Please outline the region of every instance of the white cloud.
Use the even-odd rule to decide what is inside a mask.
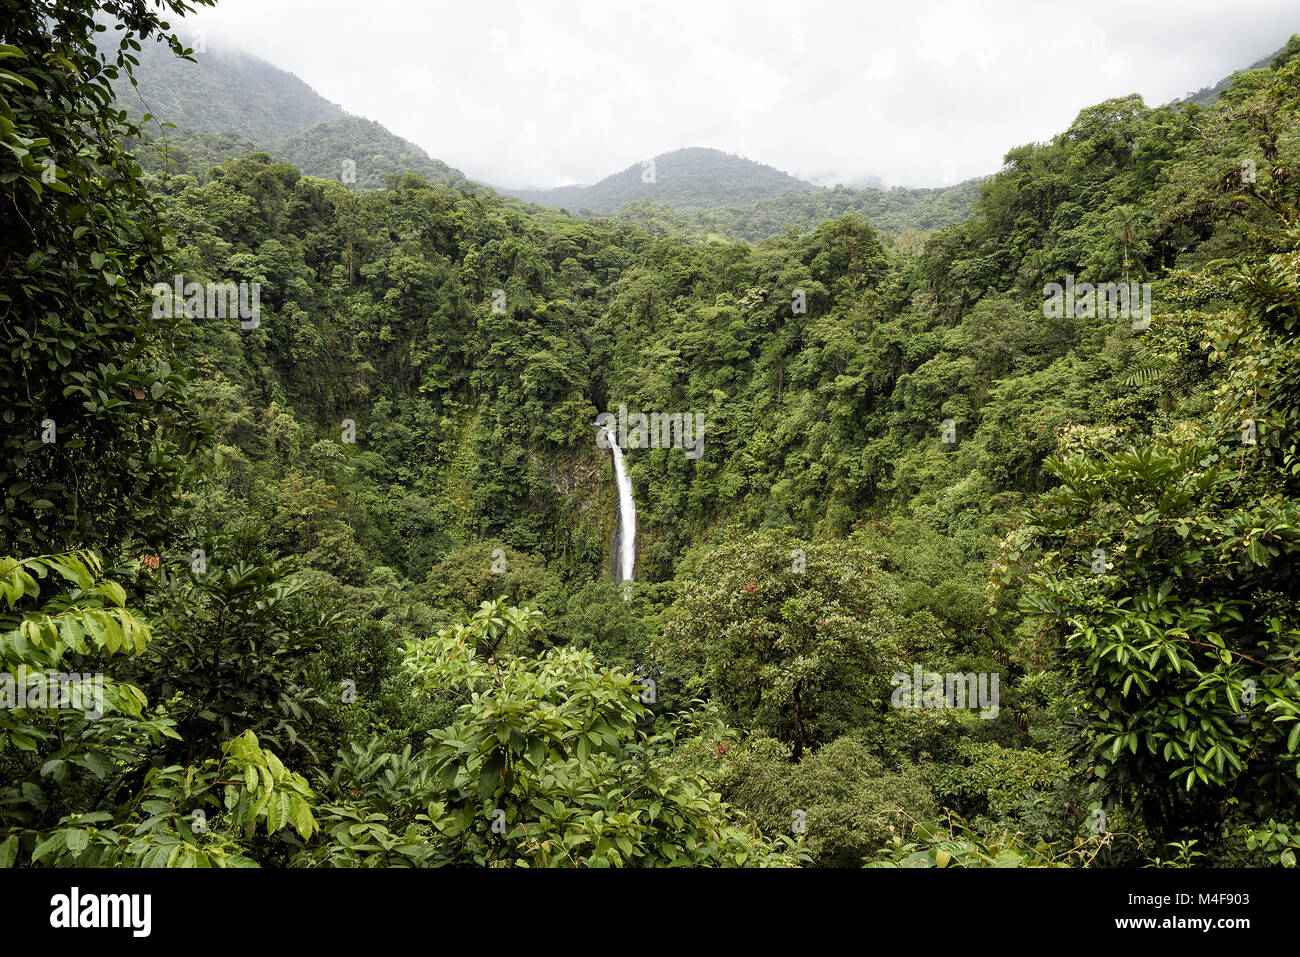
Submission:
[[[1136,91],[1154,105],[1198,89],[1278,47],[1300,26],[1293,0],[1241,0],[1229,16],[1212,0],[1094,0],[1085,12],[1023,0],[918,0],[890,3],[664,0],[630,4],[585,0],[540,4],[514,0],[484,0],[473,5],[415,0],[223,0],[194,19],[214,43],[234,44],[294,73],[349,111],[374,119],[477,179],[509,186],[591,182],[644,158],[682,146],[714,146],[820,181],[857,181],[876,175],[889,184],[939,185],[948,171],[960,179],[995,172],[1008,148],[1059,133],[1084,106]]]

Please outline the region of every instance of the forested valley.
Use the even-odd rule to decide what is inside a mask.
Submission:
[[[137,44],[185,45],[163,21],[184,3],[0,1],[0,262],[0,544],[0,711],[0,865],[23,867],[1294,867],[1300,844],[1300,612],[1294,570],[1300,547],[1300,36],[1210,100],[1150,107],[1136,94],[1087,107],[1051,141],[1011,147],[1000,172],[968,187],[970,214],[947,226],[928,220],[965,193],[902,201],[883,230],[848,197],[803,191],[714,214],[645,204],[583,217],[521,201],[463,177],[392,173],[373,189],[325,172],[345,159],[322,133],[297,140],[306,171],[265,149],[182,167],[167,161],[168,141],[114,99]],[[613,436],[617,434],[636,506],[635,576],[622,579]],[[697,416],[705,425],[690,449],[673,439]],[[664,427],[636,441],[637,412]],[[633,421],[602,433],[600,415]]]

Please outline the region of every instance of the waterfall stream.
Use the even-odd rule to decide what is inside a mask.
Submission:
[[[609,435],[609,446],[613,455],[615,473],[619,497],[619,507],[620,517],[617,541],[619,552],[618,570],[622,581],[629,582],[634,581],[636,526],[636,517],[631,480],[627,473],[622,450],[618,446],[611,431]]]

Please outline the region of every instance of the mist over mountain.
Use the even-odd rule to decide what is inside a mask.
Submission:
[[[149,43],[138,53],[137,88],[118,87],[121,102],[136,113],[152,113],[151,132],[168,140],[173,172],[186,172],[202,179],[212,166],[260,149],[312,176],[353,182],[360,188],[382,188],[393,175],[412,171],[434,185],[469,184],[469,177],[373,120],[349,114],[292,73],[243,52],[203,44],[192,62],[178,58],[163,44]],[[496,187],[502,194],[583,217],[612,216],[657,233],[675,231],[757,241],[794,229],[805,232],[834,217],[851,214],[866,216],[881,230],[896,235],[910,229],[928,232],[965,220],[979,195],[979,179],[939,188],[884,188],[878,176],[863,175],[844,185],[821,186],[754,160],[713,148],[685,147],[637,162],[592,184],[541,188]],[[1230,76],[1190,97],[1190,101],[1208,105],[1232,82]],[[1272,54],[1246,69],[1266,68],[1278,54]],[[145,156],[146,166],[158,161]]]
[[[219,134],[233,132],[262,145],[326,121],[347,116],[342,107],[328,101],[298,77],[259,58],[235,50],[213,47],[201,53],[196,47],[193,62],[175,56],[168,46],[153,42],[142,44],[136,71],[137,87],[119,81],[115,89],[122,104],[139,113],[151,113],[158,122],[173,122],[180,131]]]
[[[1212,86],[1206,87],[1176,102],[1193,102],[1203,106],[1208,106],[1213,104],[1225,90],[1230,89],[1235,78],[1239,74],[1261,69],[1267,69],[1280,57],[1286,55],[1289,46],[1284,46],[1273,52],[1263,57],[1248,66],[1236,71],[1220,80]]]
[[[380,188],[391,175],[414,172],[433,184],[446,185],[466,180],[464,175],[377,122],[351,114],[327,100],[293,74],[251,55],[212,46],[194,54],[194,62],[176,57],[168,47],[153,43],[141,46],[136,88],[119,82],[115,90],[122,104],[136,114],[150,113],[154,119],[145,127],[156,138],[168,138],[178,170],[202,177],[212,165],[260,149],[312,176],[336,179],[352,176],[359,188]]]
[[[358,188],[382,188],[393,175],[412,171],[434,185],[468,184],[468,177],[377,122],[351,114],[324,99],[298,77],[253,56],[211,47],[190,62],[176,57],[165,47],[150,43],[139,53],[138,88],[118,88],[122,103],[137,113],[151,112],[150,132],[167,140],[172,171],[204,179],[211,168],[227,160],[262,150],[310,175],[339,181],[350,175]],[[613,174],[592,185],[499,191],[524,201],[585,216],[614,215],[654,231],[673,229],[757,241],[793,228],[804,232],[831,218],[852,213],[868,216],[889,232],[936,229],[965,219],[979,191],[976,182],[935,189],[829,188],[818,186],[761,163],[716,149],[695,147],[667,152]],[[141,151],[147,166],[159,166],[160,157]]]

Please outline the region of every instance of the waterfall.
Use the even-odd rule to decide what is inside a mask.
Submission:
[[[636,516],[632,490],[632,484],[626,470],[623,454],[611,429],[608,433],[609,445],[613,455],[614,467],[619,497],[620,522],[616,541],[619,552],[618,570],[622,581],[629,582],[634,580],[636,527]],[[625,589],[625,598],[630,597]]]

